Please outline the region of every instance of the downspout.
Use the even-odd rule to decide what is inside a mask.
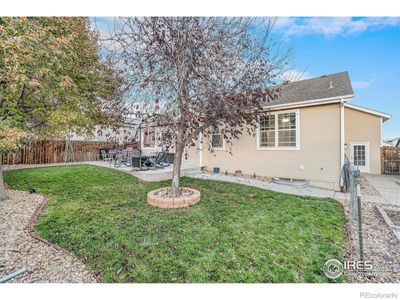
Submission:
[[[345,141],[345,130],[344,111],[344,105],[345,101],[342,97],[340,104],[340,169],[341,171],[344,164],[345,156],[345,147],[344,149]]]
[[[203,135],[200,131],[199,135],[199,139],[198,137],[199,143],[199,167],[201,168],[203,165]]]

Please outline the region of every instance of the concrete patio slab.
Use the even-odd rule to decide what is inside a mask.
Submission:
[[[144,181],[148,181],[152,182],[165,180],[172,179],[172,175],[173,167],[172,165],[161,168],[155,169],[151,169],[144,171],[132,171],[132,167],[128,167],[124,165],[119,167],[116,167],[108,162],[98,161],[88,162],[88,164],[104,167],[116,169],[123,172],[131,174],[139,179]],[[190,165],[182,165],[181,172],[181,176],[186,176],[190,174],[196,174],[198,171],[200,174],[200,168]]]
[[[372,202],[380,204],[400,205],[400,175],[379,175],[367,174],[363,176],[367,181],[378,193],[370,195],[363,193],[362,200],[366,202]]]

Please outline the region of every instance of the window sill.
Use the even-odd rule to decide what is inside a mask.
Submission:
[[[256,151],[299,151],[300,149],[300,147],[257,147]]]

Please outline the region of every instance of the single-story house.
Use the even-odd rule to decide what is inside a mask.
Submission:
[[[211,170],[215,167],[219,167],[222,172],[235,173],[238,169],[244,174],[260,176],[302,179],[310,181],[311,185],[325,188],[339,190],[341,171],[346,157],[363,172],[381,174],[380,150],[382,139],[382,124],[392,117],[388,114],[351,104],[354,94],[348,72],[341,72],[315,78],[292,82],[282,87],[280,98],[265,104],[265,109],[270,110],[270,114],[260,117],[256,136],[245,133],[231,145],[225,142],[220,132],[214,131],[211,136],[205,135],[200,138],[203,142],[187,150],[189,155],[183,163],[203,167]],[[215,150],[212,154],[206,146],[210,138]]]

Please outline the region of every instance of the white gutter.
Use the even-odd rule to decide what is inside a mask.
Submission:
[[[356,105],[352,104],[347,104],[346,102],[345,107],[347,107],[356,110],[364,112],[370,114],[382,117],[384,120],[385,121],[391,118],[391,115],[385,113],[370,109]]]
[[[269,109],[276,109],[287,108],[300,107],[317,105],[324,104],[338,103],[344,100],[345,99],[349,99],[354,98],[354,94],[350,94],[348,95],[344,95],[340,97],[333,97],[317,99],[301,101],[288,103],[272,105],[267,105],[262,108]]]

